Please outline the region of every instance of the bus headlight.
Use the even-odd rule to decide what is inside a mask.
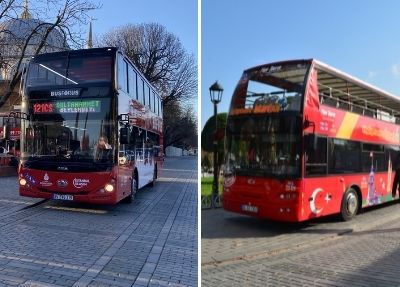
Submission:
[[[25,186],[27,183],[26,179],[22,178],[19,180],[20,187],[21,186]]]
[[[106,192],[110,193],[114,191],[114,185],[110,183],[107,183],[104,187],[105,192]]]

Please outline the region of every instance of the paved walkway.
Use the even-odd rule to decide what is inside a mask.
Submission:
[[[20,197],[17,194],[15,178],[0,178],[0,185],[4,186],[0,200],[0,205],[4,207],[0,209],[0,286],[160,286],[197,286],[198,275],[197,228],[197,161],[193,159],[168,159],[165,163],[165,168],[154,189],[145,188],[139,192],[133,204],[125,204],[121,203],[114,206],[95,206],[84,204],[50,201],[28,208],[22,209],[38,200]],[[6,206],[12,207],[7,210]]]
[[[229,213],[219,209],[202,212],[202,286],[357,286],[400,286],[400,278],[397,274],[400,266],[400,205],[393,203],[383,207],[370,209],[348,222],[341,222],[336,216],[300,224],[275,223]]]
[[[400,219],[400,205],[392,203],[383,208],[374,208],[369,211],[358,215],[353,221],[343,222],[337,217],[329,217],[303,223],[293,224],[289,223],[271,222],[267,220],[261,220],[224,211],[224,209],[202,210],[202,228],[201,235],[202,251],[201,256],[203,268],[227,261],[227,262],[282,252],[337,237],[339,235],[374,228],[392,220]]]

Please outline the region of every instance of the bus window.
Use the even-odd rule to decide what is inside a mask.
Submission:
[[[151,104],[152,110],[155,114],[156,111],[155,106],[155,96],[154,91],[151,90],[151,101],[152,99]]]
[[[126,70],[126,63],[121,55],[119,55],[118,60],[118,88],[126,92],[127,90]]]
[[[142,90],[143,100],[143,104],[146,105],[146,91],[145,93],[146,89],[146,85],[143,79],[141,79],[142,83],[142,88],[143,92]]]
[[[140,103],[144,104],[143,99],[143,81],[142,79],[138,77],[137,80],[137,85],[138,83],[137,90],[137,96]]]
[[[150,89],[147,84],[145,85],[145,89],[146,101],[148,106],[151,110],[150,92]]]
[[[373,168],[375,172],[376,171],[385,171],[385,166],[387,169],[387,165],[385,165],[385,161],[384,146],[382,145],[362,143],[361,163],[362,171],[365,172],[370,172]]]
[[[316,148],[312,147],[313,143],[312,145],[308,139],[312,136],[308,135],[304,137],[305,147],[305,155],[306,175],[326,175],[327,171],[327,138],[321,137],[317,137],[317,141]]]
[[[137,99],[136,79],[136,73],[132,67],[129,67],[128,70],[128,76],[129,90],[130,98],[135,99]]]
[[[129,95],[130,84],[129,86],[129,74],[128,69],[129,67],[127,62],[125,61],[126,68],[125,66],[126,80],[125,79],[126,84],[126,91]]]
[[[360,172],[360,161],[361,143],[359,142],[340,139],[329,139],[329,173],[333,174],[337,173],[341,174],[345,173]]]

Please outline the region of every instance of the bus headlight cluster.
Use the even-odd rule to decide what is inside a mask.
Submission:
[[[27,183],[26,179],[22,178],[20,178],[19,182],[20,186],[26,186],[27,184]]]
[[[104,188],[105,192],[106,192],[110,193],[114,191],[114,186],[112,184],[108,183],[107,183]]]
[[[115,189],[115,185],[116,181],[113,179],[111,179],[109,183],[107,183],[104,187],[104,191],[107,193],[112,193]]]

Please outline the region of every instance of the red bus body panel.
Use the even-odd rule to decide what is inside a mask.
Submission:
[[[368,194],[368,175],[364,174],[354,175],[334,176],[330,176],[322,178],[307,178],[296,180],[281,180],[251,177],[237,177],[234,183],[225,183],[223,199],[223,205],[225,209],[234,212],[261,218],[265,218],[280,221],[296,222],[308,220],[314,218],[335,214],[340,211],[342,196],[349,186],[356,186],[360,187],[363,200],[361,205],[364,207],[387,202],[392,200],[391,189],[393,178],[388,177],[388,173],[375,173],[375,179],[378,183],[374,194]],[[243,208],[247,206],[252,206],[255,208]],[[286,194],[290,194],[290,198],[285,197]],[[285,198],[280,198],[282,194]]]
[[[128,179],[126,175],[116,180],[116,183],[114,191],[110,193],[104,192],[104,186],[112,180],[118,178],[118,171],[116,167],[113,172],[97,172],[75,173],[60,172],[26,169],[22,168],[20,171],[20,177],[23,176],[27,180],[28,184],[25,186],[20,186],[20,195],[25,196],[38,198],[53,199],[53,194],[68,195],[73,195],[73,201],[101,204],[114,204],[122,199],[121,194],[119,194],[118,189],[125,189],[129,192],[130,188],[122,185],[130,185],[130,178]]]

